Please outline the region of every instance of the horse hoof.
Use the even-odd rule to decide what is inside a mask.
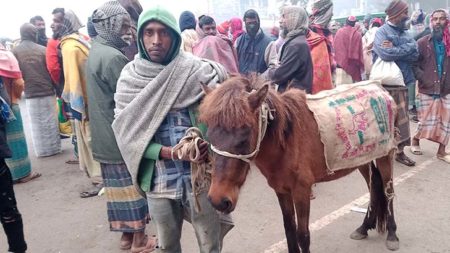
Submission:
[[[361,233],[357,230],[355,230],[350,236],[351,239],[356,240],[361,240],[367,238],[368,236],[367,234],[363,234]]]
[[[399,248],[399,240],[387,240],[386,242],[386,246],[389,250],[394,251],[398,250]]]

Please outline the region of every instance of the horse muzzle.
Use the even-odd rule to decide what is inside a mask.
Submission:
[[[233,211],[235,207],[230,199],[226,197],[222,197],[219,201],[214,201],[208,194],[208,199],[214,208],[219,211],[227,214],[232,212]]]

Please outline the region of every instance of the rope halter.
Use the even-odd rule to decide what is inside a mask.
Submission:
[[[260,110],[258,124],[258,136],[256,146],[254,151],[249,154],[244,155],[240,154],[233,154],[226,151],[224,151],[220,150],[213,145],[210,146],[213,152],[217,154],[225,157],[239,159],[250,164],[250,158],[252,158],[256,156],[260,149],[260,145],[265,135],[267,129],[268,123],[269,120],[273,120],[273,116],[269,107],[267,103],[263,102],[261,105]]]

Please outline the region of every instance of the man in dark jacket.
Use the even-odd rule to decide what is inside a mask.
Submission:
[[[408,89],[414,87],[416,82],[411,64],[416,61],[419,55],[417,43],[406,31],[406,22],[408,19],[408,4],[401,0],[394,0],[389,5],[385,11],[389,18],[386,23],[378,29],[375,35],[375,39],[373,45],[373,62],[379,57],[384,61],[395,62],[401,70],[406,87],[402,86],[397,87],[387,86],[385,87],[397,103],[398,115],[397,121],[400,134],[400,140],[398,144],[398,148],[396,157],[396,161],[408,166],[414,166],[415,162],[408,157],[403,151],[405,146],[410,145],[410,131],[408,115],[408,101],[410,105],[414,105],[415,94],[411,94],[408,100]]]
[[[20,44],[13,49],[13,53],[18,60],[25,84],[25,91],[26,105],[30,118],[31,124],[31,135],[33,143],[34,151],[37,157],[43,157],[55,155],[61,152],[61,143],[57,118],[56,110],[54,110],[56,101],[54,87],[49,73],[47,69],[46,60],[46,48],[37,43],[37,28],[31,24],[27,23],[20,27],[21,40]]]
[[[283,9],[280,24],[283,31],[286,35],[286,41],[281,50],[280,57],[280,65],[278,68],[269,70],[269,76],[274,83],[279,85],[278,90],[282,92],[289,88],[296,88],[304,90],[307,93],[311,93],[312,89],[313,75],[313,65],[309,47],[306,38],[306,34],[308,30],[308,16],[306,12],[302,7],[294,6],[290,6]]]
[[[131,177],[120,153],[111,125],[114,119],[114,110],[115,106],[114,97],[116,90],[117,81],[124,66],[128,63],[128,59],[121,49],[130,45],[132,41],[131,22],[130,16],[118,1],[108,1],[93,12],[92,21],[97,33],[88,57],[86,66],[87,92],[89,103],[88,111],[90,118],[90,124],[92,136],[92,150],[93,158],[100,163],[107,201],[107,211],[111,231],[122,232],[121,249],[128,249],[132,247],[132,251],[144,250],[146,245],[145,230],[148,210],[146,200],[140,196],[133,186]],[[152,247],[151,242],[148,247]]]
[[[27,245],[24,238],[22,216],[18,210],[14,192],[12,176],[10,170],[5,162],[5,158],[10,158],[12,154],[7,144],[5,124],[6,126],[6,119],[1,116],[5,115],[2,113],[0,117],[0,222],[2,223],[8,242],[10,252],[19,253],[24,253],[27,249]],[[0,106],[3,110],[7,104],[3,97],[0,101]]]
[[[260,26],[260,21],[258,13],[254,10],[251,9],[245,12],[243,20],[245,24],[246,32],[239,37],[236,42],[236,47],[238,59],[239,71],[241,74],[246,75],[253,73],[262,74],[270,67],[276,64],[277,55],[275,43],[273,41],[269,36],[265,35]]]
[[[450,64],[450,34],[448,28],[449,25],[448,16],[445,10],[439,9],[433,12],[431,16],[432,29],[432,33],[422,38],[418,42],[419,52],[420,54],[419,59],[414,69],[415,75],[418,81],[419,92],[418,97],[419,101],[417,111],[418,109],[419,124],[415,135],[411,144],[411,150],[413,154],[420,155],[422,154],[419,144],[419,139],[427,139],[440,144],[437,153],[437,158],[450,164],[450,155],[445,150],[450,138]]]

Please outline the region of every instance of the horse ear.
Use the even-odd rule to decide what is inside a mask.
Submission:
[[[251,108],[251,109],[255,110],[261,106],[267,96],[269,88],[269,87],[266,83],[265,85],[256,91],[251,92],[249,96],[248,97],[248,101]]]
[[[199,83],[201,83],[201,87],[204,93],[207,95],[211,93],[213,89],[211,88],[206,84],[202,82]]]

